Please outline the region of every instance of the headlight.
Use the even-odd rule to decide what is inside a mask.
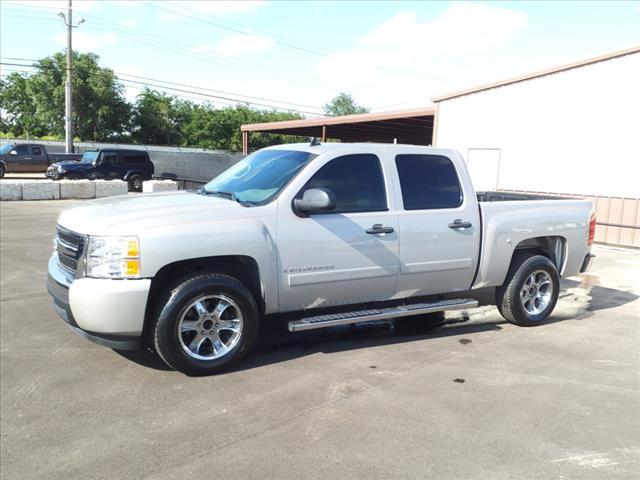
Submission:
[[[137,238],[132,236],[124,237],[112,237],[90,236],[88,241],[86,261],[86,276],[98,278],[139,278],[140,274],[140,253],[139,242]]]

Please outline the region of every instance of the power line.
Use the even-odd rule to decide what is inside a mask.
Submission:
[[[204,14],[188,7],[170,2],[164,2],[185,11],[195,14],[191,15],[182,12],[164,7],[154,3],[144,2],[145,4],[154,9],[177,15],[188,19],[221,29],[247,36],[253,36],[245,30],[249,29],[262,32],[273,37],[287,39],[287,41],[279,40],[274,40],[275,44],[319,57],[329,58],[332,54],[318,50],[317,48],[306,48],[299,45],[305,44],[295,39],[290,39],[281,35],[233,22],[226,20],[226,22],[238,26],[239,28],[222,25],[207,19],[215,19],[219,22],[224,20],[218,18],[210,15]],[[372,68],[394,74],[444,82],[455,82],[451,79],[426,74],[419,72],[409,72],[401,70],[393,69],[378,65],[364,65]],[[32,8],[57,8],[41,5],[31,5]],[[99,19],[94,18],[94,21]]]
[[[291,74],[279,68],[233,57],[219,53],[198,51],[197,46],[174,40],[169,40],[164,37],[139,30],[121,26],[113,22],[90,16],[86,16],[92,23],[94,29],[111,34],[117,37],[127,39],[145,45],[161,49],[165,52],[170,51],[177,53],[182,57],[186,56],[214,64],[245,71],[257,71],[264,75],[287,82],[294,83],[295,77],[302,79],[307,87],[312,87],[335,90],[345,90],[338,86],[319,81],[315,78],[311,79],[295,74]],[[56,8],[42,5],[34,5],[35,8]]]
[[[156,83],[143,82],[124,78],[118,78],[122,82],[131,83],[137,85],[142,85],[148,87],[161,88],[167,90],[190,94],[194,94],[203,97],[239,103],[246,103],[252,105],[260,106],[268,108],[278,108],[275,106],[257,102],[247,101],[239,98],[227,97],[219,95],[214,95],[206,93],[163,85]],[[123,75],[141,78],[152,81],[194,88],[201,88],[193,86],[144,77],[140,77],[126,74],[120,74],[114,70],[115,75]],[[45,69],[48,68],[53,69],[53,67],[47,67],[39,65],[30,65],[7,62],[0,62],[0,65],[14,66],[26,68],[41,68]],[[296,109],[287,109],[299,113],[322,116],[322,113]],[[263,99],[273,103],[286,103],[275,100]],[[28,74],[28,71],[23,72]]]
[[[254,96],[233,92],[202,87],[190,84],[181,83],[125,73],[111,70],[120,77],[129,77],[137,79],[145,80],[183,87],[192,88],[209,92],[226,95],[231,95],[256,100],[266,101],[271,103],[275,103],[305,108],[317,109],[321,108],[315,105],[301,104],[293,102],[282,101],[264,97]],[[9,57],[0,57],[6,60],[37,62],[39,61],[36,59],[21,58]],[[17,66],[32,67],[36,68],[38,66],[19,64],[1,63],[3,64]]]
[[[253,36],[245,30],[226,26],[206,20],[202,18],[203,14],[197,11],[182,5],[175,4],[171,2],[165,2],[168,4],[196,14],[197,16],[188,15],[153,4],[146,2],[145,3],[153,8],[159,9],[193,20],[226,30],[241,34],[247,36]],[[392,69],[377,65],[371,65],[371,67],[379,70],[402,75],[432,80],[451,82],[454,80],[444,78]],[[330,58],[331,54],[314,49],[300,47],[297,40],[291,39],[292,42],[296,42],[296,45],[278,40],[274,40],[275,43],[288,48],[321,57]],[[282,38],[287,38],[264,30],[259,30],[263,33]],[[203,15],[209,18],[217,18],[210,15],[205,15]],[[252,27],[244,26],[246,28],[252,29]],[[242,26],[241,24],[235,23],[237,25]]]

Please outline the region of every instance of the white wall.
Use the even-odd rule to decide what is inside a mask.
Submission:
[[[498,188],[614,196],[640,197],[640,54],[634,54],[514,84],[443,101],[439,105],[436,146],[457,149],[467,158],[470,149],[500,149]]]

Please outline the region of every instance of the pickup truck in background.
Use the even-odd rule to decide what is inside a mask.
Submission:
[[[0,147],[0,179],[7,173],[41,173],[46,172],[48,167],[53,163],[61,161],[78,161],[83,156],[80,154],[52,154],[48,153],[45,146],[41,144],[22,143],[18,144],[6,144]]]
[[[67,179],[105,179],[109,180],[116,179],[127,181],[130,190],[137,191],[142,191],[143,180],[151,180],[154,172],[154,166],[147,151],[132,149],[117,149],[109,148],[95,151],[86,151],[79,162],[61,162],[50,165],[46,172],[47,177],[54,180]]]
[[[188,374],[211,374],[228,368],[248,352],[256,337],[260,323],[284,317],[293,332],[331,326],[476,307],[479,297],[493,292],[498,311],[508,320],[522,326],[540,325],[551,315],[559,295],[561,276],[571,276],[588,269],[595,226],[592,203],[584,200],[548,199],[495,192],[475,193],[463,159],[456,151],[418,146],[379,144],[287,144],[256,151],[223,173],[198,191],[100,199],[62,212],[58,220],[53,253],[48,264],[48,288],[57,312],[75,332],[95,342],[117,349],[134,349],[149,344],[169,366]]]

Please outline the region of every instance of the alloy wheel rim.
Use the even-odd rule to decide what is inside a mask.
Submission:
[[[178,323],[177,332],[179,343],[184,352],[191,358],[207,361],[218,359],[226,355],[236,347],[241,337],[243,325],[243,317],[239,305],[232,299],[222,294],[213,294],[199,297],[193,301],[183,310]]]
[[[528,276],[521,289],[520,294],[521,303],[525,311],[530,315],[537,315],[545,311],[549,305],[551,301],[553,293],[553,283],[550,275],[545,270],[536,270]]]

